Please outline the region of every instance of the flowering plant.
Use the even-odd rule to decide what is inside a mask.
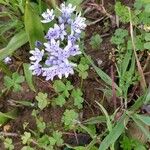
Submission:
[[[55,23],[53,29],[51,26],[49,29],[45,37],[47,41],[47,42],[43,44],[39,42],[36,43],[36,48],[29,52],[33,55],[30,57],[31,63],[30,70],[32,70],[33,75],[37,75],[37,76],[41,75],[46,77],[46,80],[53,80],[55,76],[57,76],[61,79],[63,75],[67,78],[69,74],[73,74],[74,72],[73,68],[77,65],[76,64],[70,61],[70,57],[81,54],[81,52],[79,48],[78,42],[80,39],[81,32],[85,29],[86,26],[84,17],[81,17],[81,13],[73,15],[76,9],[75,5],[74,8],[71,3],[67,5],[63,2],[58,9],[60,12],[60,16],[56,17],[53,9],[51,10],[47,9],[47,11],[42,14],[43,20],[40,22],[44,23],[48,23],[54,21],[58,23]],[[42,50],[38,49],[43,46]]]

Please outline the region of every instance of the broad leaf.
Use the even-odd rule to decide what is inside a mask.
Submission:
[[[44,36],[43,27],[40,19],[38,15],[39,14],[36,14],[32,8],[29,2],[27,1],[26,0],[25,16],[25,29],[30,43],[30,47],[33,48],[35,47],[35,43],[38,39],[38,41],[43,41]]]
[[[13,52],[22,46],[26,43],[27,43],[28,40],[26,32],[23,30],[21,31],[12,38],[6,47],[0,50],[0,62],[2,60],[13,53]]]
[[[0,112],[0,126],[6,123],[8,123],[6,122],[10,119],[15,119],[17,115],[17,110],[15,109],[6,113],[4,113]]]

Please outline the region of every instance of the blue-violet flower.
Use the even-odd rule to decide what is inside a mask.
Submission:
[[[60,12],[60,17],[56,18],[53,10],[46,9],[48,10],[41,15],[45,19],[40,22],[44,23],[48,23],[54,20],[55,20],[55,23],[53,27],[50,27],[45,37],[47,41],[46,43],[41,44],[41,47],[37,46],[34,50],[30,51],[30,52],[32,56],[30,57],[31,65],[29,69],[32,70],[33,74],[38,76],[40,75],[44,76],[47,80],[53,80],[55,76],[57,76],[61,79],[64,75],[67,78],[70,74],[74,74],[74,69],[77,65],[69,60],[71,60],[70,58],[75,56],[81,54],[81,52],[78,43],[80,39],[81,32],[86,28],[85,20],[87,20],[83,17],[81,17],[81,13],[77,14],[74,17],[73,14],[75,11],[76,7],[71,4],[66,5],[65,3],[64,3],[60,5],[60,9],[58,9]],[[42,47],[42,50],[38,49]]]

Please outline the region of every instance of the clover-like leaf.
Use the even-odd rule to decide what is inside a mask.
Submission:
[[[42,111],[46,106],[47,108],[48,102],[47,93],[43,94],[45,93],[39,92],[37,96],[36,95],[36,99],[38,102],[38,106]]]
[[[56,80],[53,85],[54,88],[57,93],[61,93],[65,96],[63,97],[67,97],[68,99],[69,95],[69,91],[73,89],[73,84],[72,86],[70,81],[65,82],[67,83],[65,84],[60,80]]]
[[[24,135],[21,136],[22,142],[23,144],[27,144],[30,140],[31,136],[31,133],[29,132],[24,132]]]
[[[91,41],[90,43],[93,49],[95,49],[99,48],[102,42],[102,39],[100,35],[99,34],[95,34],[97,35],[92,36]]]
[[[58,131],[54,131],[53,133],[53,137],[56,141],[57,146],[61,146],[63,144],[62,133]]]
[[[14,146],[12,140],[13,139],[7,138],[4,140],[4,145],[6,149],[10,150],[14,150]]]
[[[63,95],[59,95],[58,97],[54,99],[55,104],[61,107],[66,103],[66,101]]]
[[[79,89],[74,90],[76,89],[73,90],[71,95],[74,99],[74,105],[78,107],[78,109],[81,109],[83,107],[82,104],[84,100],[82,97],[83,93],[82,93],[81,89],[77,88]]]
[[[64,113],[63,118],[62,116],[62,121],[64,124],[64,125],[69,127],[70,129],[74,124],[75,120],[77,120],[78,116],[78,114],[73,110],[69,110],[67,109]]]
[[[12,74],[12,78],[8,76],[5,76],[4,78],[4,82],[5,86],[9,89],[12,88],[14,92],[17,92],[23,89],[21,87],[20,85],[23,81],[24,83],[24,76],[20,75],[16,72]]]

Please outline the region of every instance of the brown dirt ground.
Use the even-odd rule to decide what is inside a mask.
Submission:
[[[98,64],[98,59],[102,62],[99,67],[101,67],[107,73],[110,75],[110,68],[113,63],[110,57],[110,52],[112,51],[112,47],[109,41],[112,34],[115,29],[111,27],[109,18],[107,20],[99,22],[91,26],[88,26],[86,30],[85,44],[86,46],[86,53],[90,55],[96,64]],[[98,107],[96,107],[95,101],[103,101],[103,93],[97,88],[102,88],[104,85],[92,68],[91,68],[89,72],[89,77],[83,82],[84,102],[84,106],[82,114],[82,120],[88,119],[93,116],[97,116],[101,113]],[[9,132],[17,133],[19,135],[23,133],[23,122],[30,122],[26,130],[31,129],[31,130],[36,128],[35,119],[31,116],[32,108],[24,107],[18,107],[19,115],[15,120],[11,120],[7,125],[9,124],[10,128]],[[17,93],[10,93],[2,99],[2,103],[0,103],[0,109],[6,113],[11,107],[8,102],[8,100],[28,100],[34,103],[34,99],[37,93],[30,91],[28,86],[24,82],[23,87],[23,92]],[[45,122],[55,124],[57,129],[61,129],[61,118],[65,108],[55,107],[49,107],[42,111],[40,115],[43,117]],[[52,85],[51,82],[46,82],[42,79],[34,78],[36,84],[37,90],[48,94],[51,98],[54,93],[52,89]],[[93,50],[88,42],[94,33],[98,33],[104,36],[102,44],[100,48],[96,50]],[[15,58],[14,62],[16,64],[9,67],[14,71],[19,65],[15,62],[19,56],[25,63],[30,56],[24,50],[28,50],[29,48],[28,46],[24,46],[22,51],[16,54],[17,58]],[[106,10],[112,13],[113,9],[114,0],[105,0],[104,2]],[[73,76],[69,78],[72,80],[72,84],[76,86],[80,84],[80,80],[77,76]],[[82,134],[78,134],[78,138],[82,139],[86,139],[84,143],[89,143],[89,136]],[[16,142],[15,146],[16,146],[15,150],[20,150],[21,148],[20,142],[19,138],[14,138],[15,143]],[[104,99],[104,105],[106,108],[113,109],[112,103]],[[76,144],[72,141],[75,141],[75,136],[71,134],[65,139],[69,139],[66,142]],[[3,75],[4,74],[0,73],[0,91],[3,87]],[[95,19],[103,15],[96,12],[97,13],[91,15]],[[132,2],[128,0],[124,0],[124,3],[131,6]],[[4,150],[3,149],[0,143],[0,150]],[[19,72],[22,72],[21,67]],[[1,127],[1,131],[4,129]]]

